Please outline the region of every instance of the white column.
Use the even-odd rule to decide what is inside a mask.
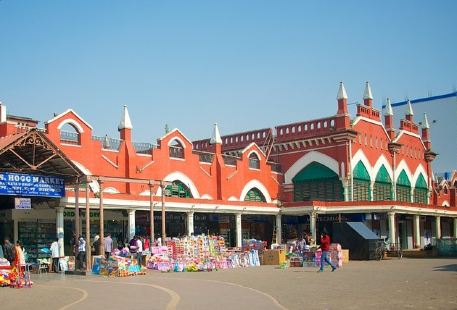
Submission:
[[[410,196],[410,202],[414,202],[414,194],[415,188],[413,187],[411,187]]]
[[[238,247],[242,247],[242,217],[241,213],[237,213],[236,216],[236,246]]]
[[[436,216],[435,219],[435,227],[436,237],[435,235],[436,240],[440,239],[441,237],[441,220],[440,216]]]
[[[348,179],[344,178],[339,179],[341,180],[343,188],[344,197],[344,201],[348,201],[350,200],[349,191],[349,183]]]
[[[276,217],[276,240],[272,240],[278,244],[281,244],[282,242],[282,216],[281,214],[277,214]]]
[[[191,236],[194,232],[194,212],[187,212],[187,232],[188,236]]]
[[[390,212],[388,213],[389,231],[389,242],[392,243],[397,243],[396,236],[395,238],[396,234],[395,212]]]
[[[420,215],[414,215],[413,218],[413,224],[414,242],[414,248],[420,248],[421,244],[420,235]]]
[[[456,238],[457,238],[457,218],[453,218],[453,237]]]
[[[316,222],[317,214],[316,212],[312,212],[309,214],[310,220],[310,232],[312,236],[313,241],[314,239],[314,243],[315,245],[317,241],[316,239],[317,235],[316,230]]]
[[[370,189],[369,187],[370,193],[370,201],[374,201],[374,187],[375,181],[371,181],[370,184]]]
[[[128,226],[129,240],[132,239],[135,234],[135,210],[128,210]]]
[[[56,210],[56,231],[58,240],[59,250],[59,256],[64,256],[64,208],[59,206]]]

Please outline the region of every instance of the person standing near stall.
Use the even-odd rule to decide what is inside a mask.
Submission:
[[[13,244],[10,242],[9,238],[5,238],[4,243],[3,252],[4,250],[4,256],[9,262],[11,267],[12,266],[15,259],[16,254],[15,251]]]
[[[81,236],[79,238],[78,256],[78,260],[77,269],[82,270],[86,269],[85,268],[86,252],[86,243],[85,239]]]
[[[59,270],[59,261],[60,253],[59,249],[58,238],[56,238],[52,243],[50,247],[51,254],[52,260],[52,268],[55,273],[57,273]]]
[[[108,259],[110,257],[113,247],[113,241],[110,233],[108,233],[104,241],[104,250],[106,259]]]

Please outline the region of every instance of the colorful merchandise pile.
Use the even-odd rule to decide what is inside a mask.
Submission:
[[[12,287],[16,288],[31,287],[33,283],[30,278],[30,274],[29,270],[25,270],[25,266],[22,266],[22,268],[17,268],[14,266],[10,266],[10,264],[5,258],[0,258],[0,287]]]
[[[215,270],[240,267],[259,266],[258,250],[251,250],[243,252],[238,252],[230,251],[226,248],[224,238],[219,236],[201,236],[184,237],[180,239],[175,238],[166,242],[167,246],[155,247],[152,248],[152,255],[147,262],[147,268],[157,270],[164,272],[172,271],[177,272],[209,271]]]
[[[242,249],[243,251],[256,250],[262,251],[266,249],[267,245],[267,243],[268,242],[254,239],[244,239],[242,243]]]
[[[340,244],[332,243],[330,246],[329,254],[332,262],[334,264],[338,267],[342,267],[343,263],[343,258],[342,249]],[[322,255],[322,251],[320,249],[315,252],[315,263],[317,267],[320,267],[320,260]]]
[[[103,257],[95,257],[92,272],[95,274],[99,274],[105,276],[112,276],[123,277],[139,275],[143,275],[146,273],[142,269],[142,267],[138,265],[136,259],[131,259],[130,257],[126,257],[118,256],[114,255],[107,259]]]

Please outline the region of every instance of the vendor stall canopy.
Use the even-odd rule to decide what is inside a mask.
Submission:
[[[80,177],[84,175],[70,159],[50,140],[46,136],[43,132],[36,128],[26,131],[0,138],[0,172],[10,172],[58,176],[64,179],[66,184],[71,184],[77,182]]]

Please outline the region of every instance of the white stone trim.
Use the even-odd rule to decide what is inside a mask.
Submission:
[[[241,152],[241,154],[245,153],[245,152],[253,147],[257,149],[256,150],[252,150],[249,154],[253,151],[256,151],[258,155],[260,161],[261,155],[257,152],[260,152],[263,156],[261,157],[265,157],[266,156],[262,149],[254,142],[251,142],[249,145],[244,148]],[[249,158],[249,155],[248,156]]]
[[[175,133],[178,133],[184,137],[185,141],[186,139],[188,143],[192,146],[192,144],[191,140],[190,140],[177,128],[175,128],[160,138],[159,140],[163,140],[167,137]],[[184,148],[184,143],[182,143],[183,145]]]
[[[92,126],[89,124],[81,117],[72,109],[67,109],[67,110],[60,114],[45,122],[45,124],[48,124],[58,119],[66,114],[71,112],[72,113],[79,119],[87,126],[91,129],[92,129]]]
[[[412,179],[412,187],[416,188],[415,187],[416,183],[420,174],[422,173],[425,180],[427,184],[427,188],[429,186],[428,181],[428,176],[422,164],[419,164],[418,167],[417,167]]]
[[[337,161],[331,157],[323,153],[315,151],[312,151],[302,156],[300,159],[299,159],[286,171],[285,176],[285,183],[287,184],[292,183],[292,178],[297,174],[304,168],[312,162],[317,162],[325,166],[335,172],[339,177],[339,166]]]
[[[208,194],[204,194],[199,198],[209,200],[213,200],[213,198]]]
[[[251,154],[254,153],[255,153],[259,161],[261,161],[261,157],[262,158],[258,152],[257,150],[252,150],[247,154],[247,158],[249,159]]]
[[[391,165],[384,155],[385,154],[381,154],[381,155],[376,162],[373,168],[373,175],[372,180],[375,181],[376,179],[376,177],[379,171],[381,166],[384,165],[390,177],[392,183],[394,182],[392,166]]]
[[[114,187],[108,187],[102,190],[104,191],[102,192],[112,194],[117,194],[121,192]]]
[[[419,139],[425,151],[426,149],[426,148],[424,144],[420,135],[413,133],[409,131],[404,130],[400,130],[398,135],[397,136],[393,141],[394,143],[398,142],[402,135],[405,134]]]
[[[411,187],[414,187],[415,184],[413,182],[413,176],[409,168],[404,159],[403,158],[397,166],[395,171],[395,175],[397,179],[395,181],[395,185],[397,182],[397,180],[402,170],[404,169],[410,181],[411,185]]]
[[[444,202],[443,200],[442,206],[446,207],[450,207],[450,203],[446,200]]]
[[[173,145],[171,145],[175,140],[179,142],[184,149],[186,148],[186,144],[184,142],[180,137],[176,136],[176,137],[171,138],[168,143],[169,148],[171,146]]]
[[[192,194],[193,198],[198,199],[200,198],[200,195],[195,185],[191,179],[186,175],[181,172],[178,171],[170,173],[162,180],[171,182],[177,180],[178,180],[187,186],[190,190]],[[161,190],[161,188],[159,187],[156,194],[157,196],[161,196],[162,195]]]
[[[58,130],[61,130],[62,127],[67,124],[71,125],[75,128],[79,135],[80,134],[84,132],[84,131],[81,125],[73,119],[69,118],[70,119],[66,119],[62,121],[61,121],[57,127]]]
[[[254,179],[254,180],[249,181],[244,187],[242,191],[240,196],[239,201],[244,201],[244,198],[248,192],[250,190],[253,188],[257,188],[263,195],[264,196],[267,203],[271,203],[271,197],[266,187],[259,181]]]
[[[234,196],[230,196],[228,199],[228,201],[239,201],[239,199],[238,198]]]
[[[362,149],[359,149],[356,153],[351,159],[351,166],[353,171],[351,172],[352,176],[354,174],[354,170],[356,166],[359,161],[363,161],[362,162],[367,170],[370,177],[370,181],[374,180],[373,175],[373,169],[365,154]]]

